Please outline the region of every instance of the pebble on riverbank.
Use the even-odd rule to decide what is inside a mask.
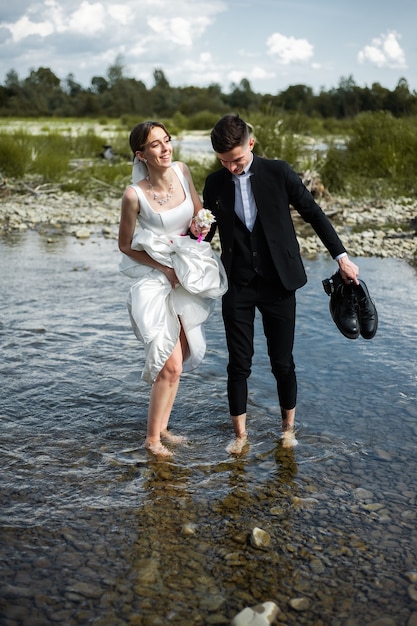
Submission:
[[[417,232],[415,226],[415,221],[417,214],[417,200],[406,199],[370,201],[365,200],[357,204],[347,199],[326,198],[321,200],[321,206],[332,221],[351,257],[365,256],[402,258],[412,263],[417,259]],[[98,233],[102,236],[116,238],[120,212],[120,199],[107,196],[104,200],[83,197],[73,192],[41,191],[21,195],[13,194],[0,198],[0,233],[21,232],[28,229],[47,230],[57,233],[68,234],[84,240]],[[310,227],[294,211],[294,222],[303,257],[312,258],[323,251],[323,245]]]

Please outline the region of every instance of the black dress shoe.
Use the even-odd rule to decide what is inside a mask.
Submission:
[[[366,285],[360,278],[359,280],[359,285],[353,285],[352,288],[356,297],[357,303],[357,311],[360,328],[360,333],[364,339],[372,339],[376,333],[378,325],[378,314],[374,303],[371,298]]]
[[[331,315],[339,331],[346,337],[350,339],[358,339],[360,332],[360,325],[359,321],[357,299],[355,294],[351,285],[347,285],[343,283],[338,285],[330,297],[329,307]]]

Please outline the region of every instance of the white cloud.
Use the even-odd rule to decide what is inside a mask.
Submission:
[[[202,83],[206,85],[213,83],[218,83],[222,80],[222,75],[219,69],[218,63],[215,63],[210,52],[206,51],[201,53],[196,56],[189,55],[185,55],[181,63],[173,63],[166,73],[171,84],[187,85],[199,85]],[[184,77],[187,77],[185,81]]]
[[[235,84],[239,84],[242,79],[247,78],[247,73],[243,71],[238,70],[234,70],[227,73],[227,78],[230,82]]]
[[[76,11],[71,16],[69,20],[69,27],[74,32],[79,32],[88,35],[94,34],[104,30],[106,26],[106,11],[101,3],[91,4],[85,0]]]
[[[15,42],[22,40],[31,35],[38,35],[42,37],[46,37],[55,33],[61,33],[71,31],[75,33],[81,33],[87,36],[104,30],[106,26],[106,11],[101,3],[97,3],[91,4],[87,1],[83,1],[77,10],[67,16],[64,15],[63,8],[54,0],[50,0],[46,2],[46,9],[47,19],[39,17],[38,22],[28,18],[26,15],[13,24],[7,25]]]
[[[9,11],[14,18],[3,22],[0,40],[0,69],[8,70],[4,60],[19,71],[27,71],[27,67],[43,66],[50,60],[52,68],[59,76],[72,71],[85,85],[91,76],[103,74],[107,66],[119,58],[129,75],[133,69],[137,78],[151,82],[154,67],[162,67],[169,80],[179,84],[206,84],[224,79],[224,66],[208,52],[213,44],[212,37],[204,39],[219,14],[228,11],[228,5],[220,0],[146,0],[104,0],[22,0],[28,4],[24,14],[15,19],[15,12]]]
[[[203,71],[207,65],[212,66],[213,66],[213,61],[212,56],[210,52],[204,52],[200,54],[200,60],[201,64],[203,67],[200,66]]]
[[[165,41],[170,41],[176,45],[185,46],[192,46],[194,39],[198,39],[210,24],[211,20],[206,17],[197,17],[193,19],[183,18],[185,17],[162,18],[158,16],[148,18],[148,26]]]
[[[135,15],[136,9],[130,0],[124,5],[115,3],[92,2],[84,0],[73,11],[60,0],[46,0],[43,10],[39,5],[37,12],[32,11],[13,23],[4,23],[12,35],[13,41],[18,42],[32,35],[38,35],[43,38],[56,33],[68,32],[87,36],[93,36],[117,25],[125,28],[129,32],[149,42],[153,36],[156,45],[160,41],[168,42],[181,47],[190,47],[200,38],[212,23],[216,12],[225,10],[224,4],[216,3],[209,6],[198,3],[193,4],[192,11],[184,11],[184,17],[178,9],[174,15],[170,16],[172,5],[166,0],[146,0],[141,10],[142,14],[137,25],[131,17]],[[165,12],[165,16],[161,18],[160,11],[155,11],[157,2]],[[146,33],[146,24],[149,29]]]
[[[195,57],[190,56],[183,61],[183,66],[187,72],[194,72],[204,74],[208,71],[216,70],[216,65],[213,60],[211,53],[208,51],[206,51],[201,53]]]
[[[145,43],[141,41],[138,41],[128,48],[130,58],[141,57],[146,51],[146,47]]]
[[[54,32],[54,25],[50,22],[33,22],[24,16],[14,24],[7,24],[12,36],[13,41],[17,42],[31,35],[37,35],[44,37]]]
[[[238,69],[230,70],[227,74],[227,78],[230,83],[239,84],[243,79],[247,79],[250,83],[254,80],[267,80],[275,78],[275,73],[269,72],[261,67],[257,66],[249,69],[247,68],[243,70]]]
[[[282,65],[288,65],[294,63],[304,63],[312,58],[314,51],[314,47],[305,39],[297,39],[293,37],[288,37],[279,33],[274,33],[266,40],[267,54],[275,59]]]
[[[366,45],[358,54],[358,62],[363,63],[367,61],[376,66],[384,69],[384,67],[394,69],[407,67],[406,62],[405,55],[398,41],[402,36],[394,31],[391,31],[386,34],[383,34],[378,37],[373,39],[370,45]]]
[[[251,69],[250,78],[253,79],[267,79],[272,78],[276,75],[275,74],[264,69],[263,67],[256,66]]]
[[[239,49],[238,51],[238,55],[244,58],[248,58],[249,59],[259,57],[259,52],[248,51],[244,49]]]
[[[132,19],[131,9],[127,5],[115,4],[111,4],[108,8],[109,15],[116,21],[123,25],[128,25],[130,20]]]

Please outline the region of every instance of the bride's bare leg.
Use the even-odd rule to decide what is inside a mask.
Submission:
[[[168,424],[170,416],[175,399],[178,388],[177,384],[177,389],[173,390],[172,397],[168,401],[166,409],[164,413],[162,422],[161,427],[161,437],[170,442],[177,444],[184,443],[188,440],[185,436],[173,434],[172,432],[168,430]],[[188,350],[188,346],[185,334],[181,327],[179,342],[181,349],[181,367],[186,355]],[[179,378],[178,381],[179,384]]]
[[[180,338],[172,353],[159,374],[152,387],[149,406],[147,434],[145,444],[146,448],[155,454],[161,456],[171,456],[174,454],[161,443],[161,435],[172,442],[175,442],[175,436],[168,434],[168,423],[179,385],[182,370],[183,356],[183,348],[185,337],[182,329]]]

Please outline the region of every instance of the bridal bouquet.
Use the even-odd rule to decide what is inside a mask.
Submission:
[[[200,228],[209,227],[215,222],[215,217],[209,209],[202,208],[198,212],[193,218],[196,225],[200,227]],[[202,240],[204,235],[200,234],[197,240],[199,244]]]

